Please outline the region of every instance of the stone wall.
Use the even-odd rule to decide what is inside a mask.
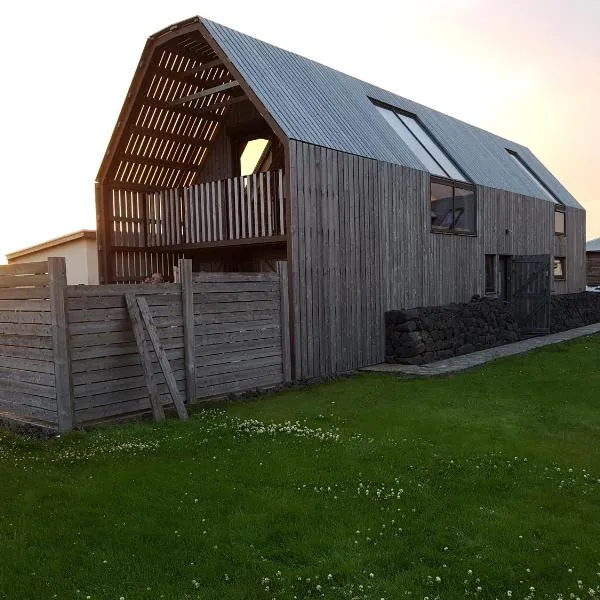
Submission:
[[[508,343],[519,340],[518,327],[509,305],[496,300],[482,299],[462,304],[453,304],[442,307],[424,307],[407,310],[390,311],[386,313],[386,361],[391,363],[422,364]]]
[[[600,322],[600,293],[590,292],[574,293],[575,294],[554,295],[551,299],[550,317],[551,325],[551,332],[553,333],[575,328],[594,323]]]

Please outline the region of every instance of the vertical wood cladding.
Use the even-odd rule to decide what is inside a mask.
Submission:
[[[588,252],[586,258],[586,263],[587,285],[594,286],[600,285],[600,252]]]
[[[581,291],[585,283],[584,246],[585,211],[567,208],[567,235],[559,239],[554,234],[554,206],[548,202],[479,186],[477,190],[477,236],[430,233],[429,173],[294,141],[290,141],[290,178],[291,236],[295,368],[297,378],[324,376],[384,361],[384,313],[388,310],[468,301],[475,293],[483,295],[485,282],[484,254],[557,254],[555,245],[567,258],[567,280],[554,283],[558,293]]]

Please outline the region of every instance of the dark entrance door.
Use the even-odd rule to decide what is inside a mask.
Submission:
[[[510,284],[511,278],[511,256],[503,255],[499,255],[498,272],[498,298],[503,301],[508,302],[510,301],[510,296],[511,288]]]
[[[514,307],[517,321],[522,333],[535,334],[549,333],[550,327],[550,255],[531,255],[529,256],[513,256],[511,262],[511,296],[510,300]]]

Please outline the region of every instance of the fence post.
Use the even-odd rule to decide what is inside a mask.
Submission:
[[[194,327],[193,279],[192,274],[192,259],[179,259],[178,263],[181,288],[182,301],[184,343],[184,352],[186,384],[186,399],[188,403],[194,402],[196,398],[195,344]]]
[[[67,282],[66,275],[66,263],[64,257],[48,257],[49,291],[51,309],[51,313],[56,396],[57,402],[58,424],[59,433],[66,432],[73,429],[74,413],[72,375],[69,342],[68,313],[66,293]]]
[[[281,329],[282,352],[283,372],[284,382],[291,382],[291,365],[290,334],[289,296],[288,289],[288,263],[285,261],[277,261],[277,272],[279,276],[280,284],[280,307]]]

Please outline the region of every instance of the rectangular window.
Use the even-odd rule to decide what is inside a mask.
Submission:
[[[476,214],[475,191],[466,185],[461,185],[450,182],[431,179],[430,209],[431,227],[432,231],[455,233],[472,234],[476,232]]]
[[[406,144],[415,156],[432,175],[452,180],[466,182],[466,178],[451,160],[440,146],[418,120],[415,115],[410,115],[398,110],[394,110],[375,104],[376,108],[396,133]]]
[[[557,207],[555,209],[555,235],[566,235],[566,216],[565,211]]]
[[[490,254],[485,254],[485,294],[492,294],[496,293],[496,255]]]
[[[562,205],[562,204],[555,195],[533,170],[528,165],[517,152],[507,149],[507,151],[511,157],[519,167],[524,174],[536,185],[540,193],[540,197],[556,204]]]
[[[566,262],[565,257],[555,257],[553,263],[553,278],[556,280],[565,280],[566,276]]]

